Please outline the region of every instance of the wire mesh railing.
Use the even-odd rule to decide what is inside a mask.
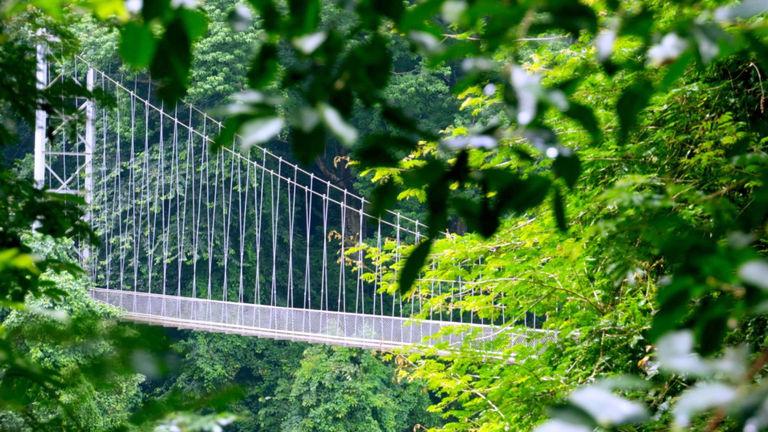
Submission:
[[[242,151],[240,136],[219,152],[209,150],[223,124],[192,105],[180,104],[169,108],[154,99],[151,80],[117,81],[79,57],[57,66],[45,65],[47,77],[87,84],[93,99],[72,101],[85,107],[86,134],[79,134],[76,127],[68,133],[49,134],[45,152],[48,182],[60,177],[57,172],[73,175],[74,189],[85,188],[89,218],[103,242],[85,254],[84,262],[99,290],[94,291],[95,298],[124,307],[129,298],[129,314],[241,327],[251,318],[250,328],[265,331],[289,331],[278,327],[299,317],[310,325],[295,332],[311,334],[326,320],[345,314],[337,323],[355,324],[349,339],[359,339],[360,331],[376,335],[380,343],[409,344],[452,324],[479,325],[481,337],[498,333],[498,326],[508,324],[503,304],[493,305],[495,313],[484,313],[465,307],[467,298],[475,295],[473,281],[420,279],[412,296],[404,297],[396,291],[397,274],[409,249],[421,239],[426,226],[413,219],[393,211],[376,217],[368,213],[370,202],[265,148],[256,146]],[[71,118],[48,117],[47,129],[57,131],[73,123]],[[269,307],[279,325],[272,325],[254,317],[266,311]],[[63,158],[76,155],[79,171],[68,171]],[[215,308],[216,313],[197,319],[200,307]],[[422,324],[405,325],[410,316],[418,316]],[[330,335],[337,331],[325,326],[322,331]],[[235,311],[243,320],[232,323]],[[218,321],[210,318],[221,312]]]

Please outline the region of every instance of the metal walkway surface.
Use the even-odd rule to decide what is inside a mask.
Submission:
[[[96,300],[116,307],[124,311],[124,317],[132,321],[178,328],[245,335],[295,341],[381,350],[385,351],[412,345],[422,345],[448,348],[459,344],[469,332],[478,340],[493,338],[500,329],[493,326],[476,324],[459,324],[451,322],[359,314],[344,312],[324,311],[202,299],[107,289],[92,289],[90,295]],[[532,344],[541,342],[550,337],[550,332],[528,330],[527,335],[507,333],[511,344]],[[449,334],[436,335],[450,327],[454,329]]]

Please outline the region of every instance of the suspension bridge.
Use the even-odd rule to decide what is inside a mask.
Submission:
[[[506,343],[532,344],[551,339],[552,335],[539,329],[542,317],[524,313],[524,319],[513,322],[500,299],[492,314],[481,314],[463,305],[481,290],[477,281],[420,279],[413,294],[405,298],[396,291],[397,273],[407,249],[419,241],[426,226],[393,210],[381,216],[369,215],[367,200],[287,160],[280,152],[256,146],[243,150],[241,136],[216,153],[208,149],[222,129],[222,123],[192,105],[182,104],[167,109],[154,95],[151,80],[120,80],[95,68],[80,56],[70,61],[50,62],[44,47],[38,47],[37,87],[51,90],[69,80],[93,93],[91,98],[72,98],[73,114],[36,111],[34,177],[37,185],[59,193],[83,195],[89,221],[102,240],[98,247],[79,246],[79,258],[93,280],[92,298],[119,308],[127,320],[181,328],[385,350],[419,343],[449,349],[472,339],[473,343],[501,338]]]

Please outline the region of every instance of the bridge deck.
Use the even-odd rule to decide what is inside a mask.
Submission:
[[[492,326],[475,324],[459,324],[451,322],[314,310],[221,301],[128,291],[101,289],[91,289],[91,296],[96,300],[118,307],[124,311],[124,318],[133,321],[179,328],[225,333],[231,333],[276,339],[384,350],[389,350],[414,344],[431,345],[446,342],[450,345],[460,344],[464,334],[471,332],[480,337],[491,337],[498,328]],[[429,338],[444,328],[461,325],[461,333]],[[510,343],[531,343],[535,341],[524,335],[511,335]]]

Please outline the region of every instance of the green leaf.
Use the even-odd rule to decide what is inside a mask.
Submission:
[[[149,22],[157,18],[163,18],[168,15],[171,11],[171,0],[156,0],[152,1],[143,1],[141,11],[144,22]]]
[[[202,37],[206,34],[208,21],[206,15],[201,11],[184,8],[178,10],[179,17],[184,24],[189,38],[193,42]]]
[[[279,12],[273,1],[269,0],[248,0],[251,5],[259,12],[259,17],[261,20],[261,25],[264,30],[269,33],[273,33],[280,29],[281,17]]]
[[[582,408],[567,401],[547,407],[548,415],[556,421],[561,421],[568,424],[570,426],[578,425],[591,432],[598,426],[592,416]],[[536,432],[542,431],[555,432],[560,432],[560,428],[545,429],[537,428]]]
[[[439,12],[442,5],[442,0],[426,0],[426,1],[415,4],[404,13],[400,21],[400,30],[406,33],[415,30],[425,30],[434,26],[428,24],[427,22],[435,17]]]
[[[602,131],[592,109],[584,105],[572,102],[569,102],[569,108],[563,113],[567,116],[580,123],[583,128],[588,132],[589,132],[594,142],[599,143],[602,138]]]
[[[320,21],[320,13],[321,7],[320,0],[289,0],[288,2],[290,21],[289,27],[294,34],[299,35],[311,33],[315,31]]]
[[[510,210],[519,213],[523,212],[538,205],[546,198],[548,190],[551,185],[551,180],[541,175],[531,175],[525,179],[521,179],[517,174],[506,172],[498,170],[484,170],[484,177],[488,182],[490,191],[497,191],[496,201],[498,213],[501,214],[505,211]]]
[[[380,133],[376,133],[367,136],[362,143],[354,148],[353,155],[354,159],[358,161],[362,167],[381,166],[397,166],[401,160],[407,156],[417,146],[417,142],[413,139],[398,135]]]
[[[768,44],[763,43],[760,35],[756,32],[746,32],[744,36],[750,50],[754,52],[754,57],[758,63],[764,70],[768,70]]]
[[[186,94],[189,77],[189,70],[191,66],[191,40],[187,30],[186,24],[183,19],[177,17],[167,27],[159,43],[150,68],[153,77],[158,83],[158,95],[167,103],[173,104]]]
[[[697,52],[702,63],[707,64],[720,55],[727,55],[728,48],[733,42],[727,34],[717,24],[708,23],[694,25],[692,31],[693,39],[696,43]]]
[[[447,174],[447,179],[458,182],[460,186],[464,184],[467,181],[470,174],[469,157],[469,152],[466,150],[462,150],[457,155]]]
[[[404,2],[401,0],[371,0],[372,8],[377,12],[397,22],[403,14],[405,9],[404,6]]]
[[[580,173],[580,161],[578,157],[575,153],[569,151],[569,152],[560,151],[554,161],[552,165],[553,172],[559,177],[563,179],[568,187],[572,189],[575,185]]]
[[[290,141],[293,154],[302,164],[307,165],[314,161],[322,152],[324,148],[326,137],[325,129],[318,125],[310,128],[295,127],[291,129],[291,137]]]
[[[407,186],[419,188],[426,185],[439,181],[440,178],[445,175],[447,167],[441,160],[435,159],[428,159],[425,165],[418,166],[403,172],[402,175],[404,182]]]
[[[549,15],[548,19],[535,22],[528,31],[532,34],[550,32],[556,29],[562,29],[574,35],[578,35],[583,30],[595,35],[597,28],[597,16],[594,9],[582,3],[574,1],[565,1],[561,2],[553,2],[539,10],[545,12]]]
[[[645,40],[648,39],[653,27],[654,19],[653,13],[647,9],[643,9],[633,15],[626,16],[621,23],[619,30],[620,35],[631,35],[638,36]]]
[[[657,301],[660,305],[659,309],[653,317],[653,321],[651,327],[648,332],[648,336],[651,341],[656,340],[669,331],[679,328],[680,323],[684,322],[690,313],[689,305],[691,297],[690,290],[695,282],[689,277],[687,278],[677,278],[672,280],[672,282],[659,288],[657,295]]]
[[[189,75],[192,59],[192,43],[205,34],[207,27],[207,18],[202,12],[183,8],[175,10],[176,14],[166,27],[165,31],[157,46],[150,68],[153,77],[158,83],[158,94],[163,101],[170,104],[175,103],[186,94],[189,79]]]
[[[135,68],[146,68],[150,63],[155,52],[156,46],[156,41],[149,27],[133,21],[127,23],[122,27],[120,32],[119,53],[124,62]]]
[[[224,120],[223,126],[214,140],[210,147],[210,152],[215,152],[221,150],[221,148],[231,145],[240,127],[244,120],[243,116],[236,116],[234,117],[230,117]]]
[[[0,249],[0,271],[6,271],[16,269],[21,269],[36,274],[40,272],[35,263],[35,259],[31,254],[21,253],[15,248],[4,250]]]
[[[371,213],[375,216],[382,216],[386,210],[392,208],[396,205],[399,189],[395,183],[391,180],[387,180],[378,184],[377,184],[372,193],[371,198]]]
[[[548,420],[535,428],[532,432],[565,432],[563,431],[572,432],[593,432],[595,428],[586,425],[582,423],[575,423],[557,418]]]
[[[630,132],[634,129],[638,121],[638,118],[641,112],[649,103],[653,90],[653,86],[648,80],[641,78],[625,89],[618,100],[616,109],[620,125],[618,135],[618,140],[619,144],[625,144]]]
[[[668,66],[665,74],[659,86],[660,92],[671,88],[678,79],[683,76],[688,67],[694,61],[694,56],[692,52],[686,51]]]
[[[561,231],[566,232],[568,228],[566,217],[565,208],[564,198],[561,193],[560,188],[555,187],[553,197],[553,209],[556,223],[558,227]]]
[[[65,202],[73,204],[77,206],[84,206],[86,203],[84,197],[68,193],[62,193],[51,191],[45,191],[45,194],[48,199],[52,200]]]
[[[419,135],[422,139],[435,141],[439,139],[438,135],[430,131],[420,128],[414,118],[411,117],[404,113],[401,108],[395,107],[384,101],[377,101],[382,105],[381,109],[382,117],[403,131]]]
[[[440,176],[437,180],[431,183],[426,189],[427,199],[427,207],[429,211],[427,220],[428,228],[429,237],[435,237],[447,226],[448,214],[446,204],[449,194],[449,185],[446,176]]]
[[[500,214],[500,206],[492,206],[490,198],[484,195],[481,199],[478,213],[476,219],[467,222],[468,226],[471,226],[485,238],[490,238],[497,230],[500,224],[499,220]]]
[[[478,231],[480,227],[477,223],[480,212],[480,205],[474,200],[467,197],[453,197],[451,200],[451,206],[461,218],[465,220],[470,230],[474,231]]]
[[[276,44],[266,43],[261,46],[258,53],[253,59],[247,73],[247,78],[250,86],[254,88],[264,88],[270,84],[277,74],[278,68],[278,52]]]
[[[699,345],[699,352],[703,355],[708,355],[713,353],[722,348],[722,343],[728,330],[727,322],[732,312],[736,310],[732,297],[728,296],[722,296],[717,298],[707,297],[698,304],[694,315],[695,331]]]
[[[391,74],[392,61],[385,39],[379,35],[372,37],[366,42],[352,50],[345,62],[345,68],[351,74],[350,85],[358,92],[358,96],[366,103],[371,104],[377,99],[373,97],[379,89],[384,88],[388,82]]]
[[[763,0],[742,0],[732,5],[721,7],[715,11],[715,19],[719,21],[729,21],[739,19],[746,19],[761,14],[768,13],[768,4]]]
[[[243,3],[237,3],[228,14],[228,21],[231,28],[236,31],[239,32],[247,31],[253,24],[253,14],[251,9]]]
[[[399,292],[403,295],[410,293],[412,287],[425,263],[431,249],[432,243],[432,238],[426,238],[414,248],[408,257],[401,271],[399,279]]]

